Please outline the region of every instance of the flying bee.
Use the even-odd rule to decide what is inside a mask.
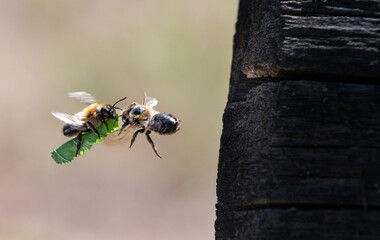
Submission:
[[[159,112],[153,108],[158,103],[157,99],[148,97],[144,92],[144,104],[133,103],[127,108],[123,110],[121,115],[123,124],[118,134],[118,136],[114,136],[114,139],[110,138],[106,139],[105,144],[109,145],[118,142],[129,140],[131,134],[132,138],[130,142],[130,146],[131,148],[136,138],[139,133],[145,133],[147,139],[157,156],[161,158],[157,151],[156,147],[153,141],[150,136],[150,133],[153,131],[163,135],[173,134],[180,129],[179,124],[180,121],[175,117],[170,114],[163,113]]]
[[[76,154],[77,156],[82,145],[82,134],[90,131],[94,132],[99,138],[101,137],[97,129],[103,122],[109,132],[109,130],[106,121],[110,119],[115,119],[115,123],[117,119],[116,114],[116,109],[123,110],[115,105],[127,98],[125,97],[117,101],[112,105],[104,103],[101,104],[96,102],[95,98],[88,93],[84,92],[74,92],[67,95],[72,98],[76,99],[83,103],[88,104],[88,106],[81,111],[73,115],[62,113],[56,112],[52,112],[53,115],[66,123],[63,127],[63,134],[68,137],[75,137],[75,135],[77,139]]]

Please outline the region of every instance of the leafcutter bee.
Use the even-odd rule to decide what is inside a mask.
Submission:
[[[94,97],[88,93],[84,92],[74,92],[67,95],[72,98],[76,99],[83,103],[88,104],[88,106],[81,111],[73,115],[62,113],[56,112],[52,112],[53,115],[66,123],[63,127],[63,134],[68,137],[76,137],[77,139],[76,154],[77,156],[82,145],[82,134],[90,131],[94,132],[100,139],[100,135],[96,128],[100,126],[103,122],[105,125],[108,131],[109,130],[106,121],[110,119],[114,119],[117,120],[116,113],[116,109],[123,110],[115,105],[127,98],[125,97],[117,101],[112,105],[104,103],[97,103]]]
[[[121,115],[123,124],[118,134],[113,133],[113,137],[107,137],[104,142],[105,144],[110,145],[114,145],[123,142],[128,141],[131,137],[130,146],[131,148],[136,138],[139,133],[145,133],[146,137],[148,141],[151,145],[156,155],[161,158],[157,151],[156,147],[153,141],[150,136],[150,133],[153,131],[163,135],[173,134],[180,129],[180,121],[175,117],[170,114],[163,113],[159,112],[153,108],[158,102],[156,98],[148,97],[144,92],[144,104],[133,103],[127,108],[123,110]]]

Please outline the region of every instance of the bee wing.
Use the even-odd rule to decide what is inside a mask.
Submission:
[[[144,105],[148,106],[149,107],[153,107],[157,105],[158,104],[158,100],[155,98],[148,97],[146,93],[144,91]]]
[[[121,145],[127,143],[129,143],[131,139],[134,132],[138,130],[140,128],[133,124],[130,124],[122,130],[121,134],[120,131],[121,130],[118,130],[109,134],[102,142],[104,145],[109,146],[114,146]]]
[[[86,92],[72,92],[67,95],[71,98],[73,98],[81,102],[89,105],[96,102],[96,99],[90,94]]]
[[[63,113],[56,112],[52,112],[52,115],[64,122],[74,126],[81,127],[85,122],[79,119],[74,115],[67,114]]]

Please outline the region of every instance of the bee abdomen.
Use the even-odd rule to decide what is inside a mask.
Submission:
[[[149,128],[152,130],[161,134],[170,134],[174,133],[179,130],[179,123],[177,119],[171,115],[170,114],[160,113],[161,114],[156,114],[150,122],[150,124]]]
[[[79,131],[78,129],[69,124],[65,124],[63,127],[63,134],[68,137],[70,137],[78,135]]]

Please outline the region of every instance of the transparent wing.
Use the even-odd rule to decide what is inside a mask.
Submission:
[[[148,97],[146,93],[144,91],[144,105],[148,106],[149,107],[153,107],[157,105],[158,104],[158,100],[155,98]]]
[[[56,112],[52,112],[52,115],[64,122],[70,124],[74,126],[78,126],[78,127],[82,126],[85,122],[79,119],[74,115],[67,114],[63,113]]]
[[[90,94],[86,92],[72,92],[67,95],[71,98],[73,98],[81,102],[89,105],[96,102],[96,99]]]
[[[135,126],[137,125],[130,124],[122,130],[121,134],[120,131],[120,130],[115,131],[115,132],[109,134],[102,142],[104,145],[109,146],[114,146],[121,145],[127,143],[129,144],[135,131],[139,130],[139,127]]]

